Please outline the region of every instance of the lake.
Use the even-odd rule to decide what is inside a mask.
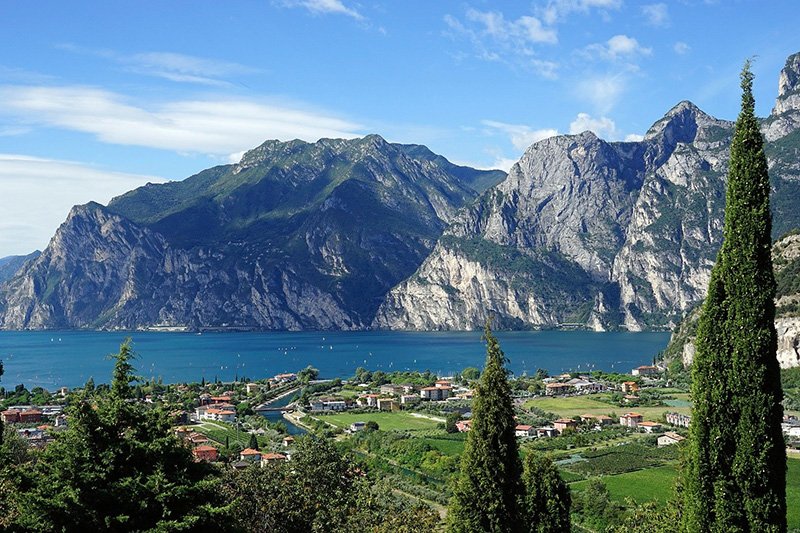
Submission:
[[[246,376],[254,380],[285,372],[294,372],[310,364],[319,369],[322,378],[349,377],[359,365],[371,370],[430,370],[441,375],[449,375],[468,366],[483,367],[485,347],[481,340],[481,332],[290,332],[202,333],[59,331],[0,331],[0,357],[6,369],[0,383],[7,389],[23,382],[29,389],[39,385],[49,390],[83,385],[90,376],[98,383],[109,381],[113,364],[108,355],[116,352],[126,336],[132,337],[138,358],[134,363],[138,374],[146,378],[161,378],[165,382],[186,382],[217,379],[228,381]],[[626,372],[639,365],[648,364],[667,344],[670,334],[663,332],[629,333],[625,332],[553,331],[501,332],[495,333],[509,361],[509,368],[517,374],[543,368],[554,374],[569,370],[600,370]]]

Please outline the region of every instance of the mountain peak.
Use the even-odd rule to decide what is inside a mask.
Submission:
[[[722,122],[707,114],[690,101],[684,100],[672,107],[663,117],[653,124],[644,136],[645,141],[662,135],[671,142],[693,142],[700,127]]]

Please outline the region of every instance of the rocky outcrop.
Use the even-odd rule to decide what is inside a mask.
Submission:
[[[762,131],[767,141],[775,141],[797,130],[800,126],[800,52],[789,57],[779,76],[778,93],[778,98],[770,116],[765,122]]]
[[[800,233],[792,233],[781,238],[773,245],[772,256],[777,288],[776,295],[776,317],[775,324],[778,340],[777,358],[782,369],[800,366]],[[695,353],[695,337],[700,311],[699,306],[689,313],[674,331],[669,343],[662,355],[667,362],[680,358],[686,368],[692,364]]]

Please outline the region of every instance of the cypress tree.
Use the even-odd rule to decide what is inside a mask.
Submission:
[[[685,524],[688,531],[763,532],[785,532],[787,527],[785,491],[786,465],[785,446],[781,432],[782,396],[774,319],[775,284],[771,261],[771,226],[768,169],[758,122],[754,114],[753,79],[748,60],[741,74],[742,104],[731,147],[723,244],[712,272],[707,296],[698,326],[692,388],[694,402],[687,459]]]
[[[521,477],[522,469],[515,434],[514,410],[505,365],[506,359],[487,321],[484,336],[487,346],[487,357],[484,371],[476,388],[472,409],[472,428],[467,437],[461,463],[461,473],[455,484],[453,495],[449,508],[447,530],[453,533],[491,532],[496,533],[524,531],[524,521],[520,506],[524,493]]]
[[[523,479],[526,493],[525,497],[524,512],[526,513],[527,531],[531,533],[559,533],[571,531],[570,518],[571,497],[569,488],[560,476],[557,468],[550,458],[532,451],[525,457]]]

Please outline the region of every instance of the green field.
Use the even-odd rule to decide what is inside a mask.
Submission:
[[[616,406],[603,402],[600,398],[609,398],[608,393],[582,396],[562,397],[552,397],[536,398],[525,402],[524,407],[529,408],[533,407],[556,414],[561,417],[571,417],[586,414],[598,415],[602,414],[609,415],[614,412],[617,416],[630,411],[634,411],[642,414],[646,420],[656,421],[660,420],[663,414],[668,412],[691,413],[688,405],[677,407],[664,406],[660,407],[638,407]],[[686,400],[689,395],[683,393],[674,395],[680,400]]]
[[[669,500],[673,495],[675,479],[678,474],[675,465],[666,465],[602,478],[609,490],[612,499],[623,503],[627,497],[639,503],[656,500],[663,503]],[[787,519],[789,529],[800,528],[800,459],[788,459],[787,488]],[[587,481],[579,481],[570,484],[571,490],[580,491]]]
[[[363,413],[359,414],[345,413],[317,416],[313,418],[329,423],[341,428],[347,428],[354,422],[364,422],[373,421],[377,422],[381,430],[409,431],[435,429],[438,422],[426,418],[416,417],[406,412],[376,412],[372,413]]]
[[[458,440],[431,437],[423,439],[424,442],[432,446],[445,455],[454,456],[460,455],[463,452],[466,436],[462,439]]]

